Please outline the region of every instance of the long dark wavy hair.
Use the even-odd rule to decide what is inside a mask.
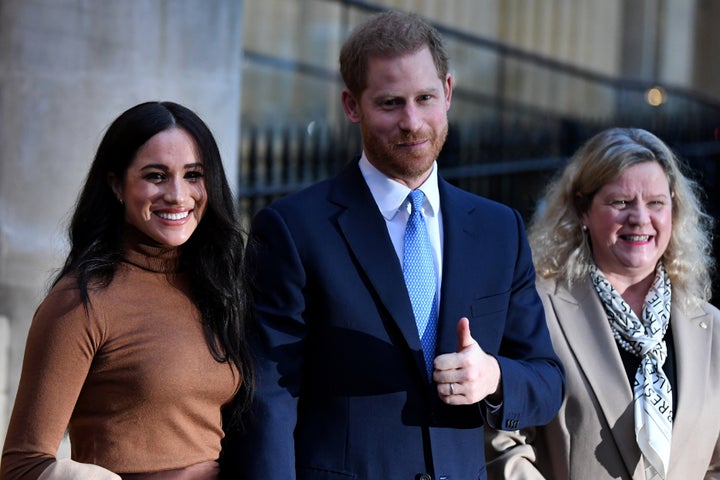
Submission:
[[[234,199],[228,184],[216,141],[206,124],[190,109],[173,102],[147,102],[135,106],[121,114],[108,128],[100,144],[80,195],[69,228],[70,252],[54,283],[66,275],[75,275],[84,307],[90,303],[89,288],[104,288],[110,284],[123,256],[123,242],[126,225],[124,207],[117,199],[109,183],[110,175],[123,180],[138,150],[154,135],[174,127],[181,128],[192,136],[202,157],[207,198],[207,208],[198,226],[187,242],[180,247],[179,261],[181,269],[189,275],[192,299],[201,312],[206,341],[213,356],[218,362],[232,362],[240,373],[242,384],[226,418],[236,421],[249,404],[254,390],[254,370],[246,332],[250,314],[249,301],[243,269],[244,239]]]

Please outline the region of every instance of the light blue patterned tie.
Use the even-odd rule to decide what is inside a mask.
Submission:
[[[434,267],[433,254],[422,210],[424,195],[421,190],[412,190],[408,197],[411,203],[411,212],[407,224],[404,238],[403,271],[420,338],[428,374],[432,375],[435,350],[437,327],[437,280]]]

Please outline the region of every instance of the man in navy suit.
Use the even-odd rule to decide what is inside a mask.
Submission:
[[[455,188],[438,176],[436,160],[446,138],[453,83],[440,34],[417,15],[387,11],[372,18],[353,32],[340,51],[341,72],[347,88],[341,93],[345,115],[362,129],[363,153],[335,177],[277,201],[256,215],[250,233],[248,261],[254,285],[258,379],[256,399],[240,445],[227,452],[243,478],[270,480],[311,479],[469,480],[485,478],[484,427],[515,429],[549,422],[560,408],[564,387],[564,372],[551,346],[542,306],[534,286],[535,274],[520,215],[510,208]],[[403,274],[404,232],[410,216],[409,192],[421,189],[421,208],[431,251],[432,293],[431,346],[423,349],[411,299]]]

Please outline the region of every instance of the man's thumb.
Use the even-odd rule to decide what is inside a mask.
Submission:
[[[458,352],[476,343],[471,334],[468,317],[462,317],[458,322],[456,327],[456,331],[458,339]]]

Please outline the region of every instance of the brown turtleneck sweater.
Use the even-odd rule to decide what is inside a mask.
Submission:
[[[53,461],[64,433],[68,428],[74,461],[99,465],[116,473],[151,472],[182,468],[218,459],[222,434],[220,408],[231,399],[239,384],[238,372],[228,364],[215,362],[204,338],[199,311],[189,299],[187,278],[174,271],[175,259],[159,256],[160,249],[144,247],[129,250],[109,287],[90,292],[91,303],[86,316],[74,278],[63,278],[51,291],[39,307],[30,327],[20,383],[4,446],[0,474],[2,480],[35,479]]]

